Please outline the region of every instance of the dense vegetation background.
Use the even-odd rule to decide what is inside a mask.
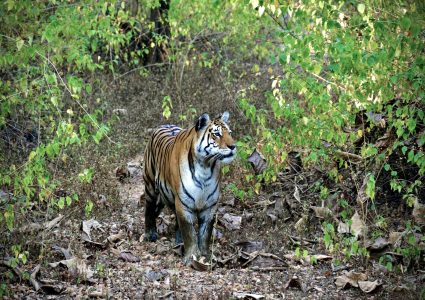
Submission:
[[[143,151],[144,140],[150,128],[171,121],[188,127],[203,110],[213,113],[230,110],[234,118],[232,124],[238,139],[239,158],[237,163],[222,170],[228,177],[225,193],[232,193],[242,207],[257,202],[277,189],[282,197],[293,197],[301,204],[292,225],[303,236],[315,236],[336,264],[353,261],[368,261],[371,256],[370,244],[381,238],[389,239],[392,232],[400,232],[400,243],[390,245],[392,249],[377,256],[376,261],[394,275],[412,271],[423,285],[425,202],[424,48],[425,4],[421,1],[252,1],[141,0],[113,1],[7,0],[0,3],[0,228],[2,270],[0,296],[10,295],[19,277],[30,282],[32,266],[46,261],[54,243],[49,236],[49,221],[65,218],[89,218],[102,212],[100,193],[114,205],[121,205],[115,180],[109,173],[127,176],[126,168],[115,168]],[[318,260],[302,242],[293,246],[296,258],[309,257],[309,263],[316,264]],[[124,110],[118,100],[129,96],[121,93],[135,90],[140,99]],[[189,82],[197,77],[208,87],[195,93]],[[302,225],[313,217],[319,218],[316,231]],[[222,90],[219,99],[214,99],[214,86]],[[401,210],[395,223],[391,210]],[[293,185],[281,187],[289,175]],[[412,292],[424,296],[423,286]],[[254,149],[263,155],[256,158],[251,155]],[[140,116],[130,114],[135,106]]]

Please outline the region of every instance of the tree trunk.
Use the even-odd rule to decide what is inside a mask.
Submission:
[[[165,61],[167,54],[167,50],[171,34],[168,18],[168,13],[170,5],[168,0],[160,0],[160,6],[151,10],[149,21],[154,23],[154,29],[149,33],[149,37],[150,43],[148,44],[149,48],[152,42],[155,44],[153,48],[151,48],[147,58],[147,63],[150,64],[157,63]],[[163,40],[159,45],[156,41],[156,36],[162,36]]]

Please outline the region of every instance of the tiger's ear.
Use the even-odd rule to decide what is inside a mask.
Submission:
[[[229,112],[225,111],[221,116],[221,120],[226,123],[228,122],[229,116]]]
[[[210,119],[209,115],[207,113],[203,113],[198,119],[195,125],[195,130],[198,131],[203,130],[207,125]]]

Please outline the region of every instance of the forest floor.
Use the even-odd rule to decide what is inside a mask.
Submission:
[[[10,286],[12,293],[8,299],[75,299],[98,298],[121,299],[361,299],[418,299],[424,287],[425,273],[419,268],[402,269],[403,272],[390,272],[378,262],[380,256],[386,253],[396,260],[402,259],[393,252],[401,230],[413,211],[400,203],[380,203],[379,211],[387,221],[388,225],[381,235],[384,241],[376,239],[370,242],[371,258],[355,256],[346,261],[343,246],[330,252],[324,247],[322,225],[323,218],[329,218],[328,211],[323,209],[319,191],[314,188],[317,182],[328,187],[330,197],[338,199],[344,195],[355,208],[355,193],[356,177],[346,173],[340,184],[330,183],[326,175],[315,169],[282,173],[275,185],[264,187],[253,199],[237,200],[228,188],[230,183],[239,182],[244,171],[237,160],[223,179],[221,200],[215,226],[213,246],[214,261],[200,263],[192,267],[184,266],[181,261],[181,249],[174,245],[174,216],[167,208],[158,219],[160,238],[156,243],[143,242],[144,220],[142,168],[144,145],[151,129],[164,122],[161,105],[163,97],[169,95],[173,101],[173,116],[171,122],[187,127],[188,121],[179,121],[178,114],[186,115],[190,119],[205,111],[215,115],[225,110],[230,111],[230,124],[236,138],[255,132],[239,108],[235,99],[243,91],[260,105],[265,102],[265,93],[270,84],[267,70],[253,68],[254,64],[248,63],[234,71],[232,78],[225,77],[219,70],[199,69],[181,71],[171,70],[153,70],[147,77],[134,72],[115,79],[110,75],[98,78],[96,96],[110,114],[120,114],[109,137],[117,144],[104,142],[98,151],[93,147],[80,153],[79,166],[68,166],[58,171],[65,177],[89,166],[95,169],[95,178],[92,185],[81,186],[79,193],[95,202],[93,213],[87,217],[82,206],[66,209],[60,218],[46,218],[45,229],[24,237],[29,245],[36,244],[39,260],[29,262],[27,267],[32,276],[30,282],[19,281]],[[311,264],[313,254],[318,262]],[[295,253],[297,248],[301,249],[301,255]]]

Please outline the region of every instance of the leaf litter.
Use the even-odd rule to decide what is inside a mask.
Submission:
[[[327,209],[316,212],[311,207],[319,207],[314,194],[310,188],[316,182],[326,185],[314,172],[307,173],[298,168],[296,172],[279,174],[278,182],[269,189],[264,187],[254,201],[241,201],[223,190],[224,201],[220,204],[227,208],[219,213],[215,231],[221,232],[221,237],[214,240],[213,249],[212,269],[202,273],[181,263],[181,255],[173,252],[174,241],[173,218],[169,211],[165,210],[163,217],[158,219],[158,224],[161,229],[161,239],[156,243],[147,243],[140,240],[144,229],[143,189],[143,183],[140,176],[140,156],[127,163],[122,162],[122,170],[116,174],[119,191],[119,202],[114,204],[111,196],[101,190],[95,197],[109,204],[102,206],[103,213],[94,218],[101,225],[86,223],[83,230],[72,220],[63,219],[52,226],[57,230],[51,231],[52,240],[59,245],[57,250],[65,257],[64,261],[50,258],[54,265],[42,264],[38,271],[31,274],[45,287],[45,293],[60,293],[71,298],[105,297],[141,299],[157,299],[161,297],[169,299],[234,298],[250,299],[261,296],[268,299],[287,298],[362,298],[363,293],[378,291],[378,297],[385,298],[392,292],[393,286],[377,289],[383,282],[390,284],[392,279],[378,274],[382,269],[368,268],[368,278],[354,281],[357,287],[347,283],[346,289],[338,289],[335,283],[336,274],[354,266],[349,264],[335,267],[322,243],[318,243],[323,234],[320,230],[320,221],[330,215]],[[352,226],[344,223],[336,232],[346,234],[352,234],[359,238],[366,237],[368,229],[357,211],[352,218]],[[404,232],[390,231],[387,248],[402,244]],[[308,255],[303,260],[289,259],[285,255],[293,255],[294,246],[308,250]],[[405,290],[407,279],[401,276],[396,279],[400,290]],[[356,197],[344,191],[347,200],[355,201]],[[379,248],[386,243],[375,240],[370,241]],[[265,199],[264,210],[259,209],[257,203]],[[416,219],[420,222],[419,212],[422,208],[417,204]],[[318,264],[313,265],[308,262],[315,255]],[[79,279],[90,278],[89,282],[76,280],[75,273]],[[230,184],[224,176],[223,186]],[[339,213],[333,208],[329,210],[335,215]],[[291,217],[281,217],[286,211]],[[211,263],[200,258],[201,263]],[[32,288],[25,291],[30,294]],[[366,203],[367,199],[359,199]],[[96,247],[87,247],[92,244]]]

